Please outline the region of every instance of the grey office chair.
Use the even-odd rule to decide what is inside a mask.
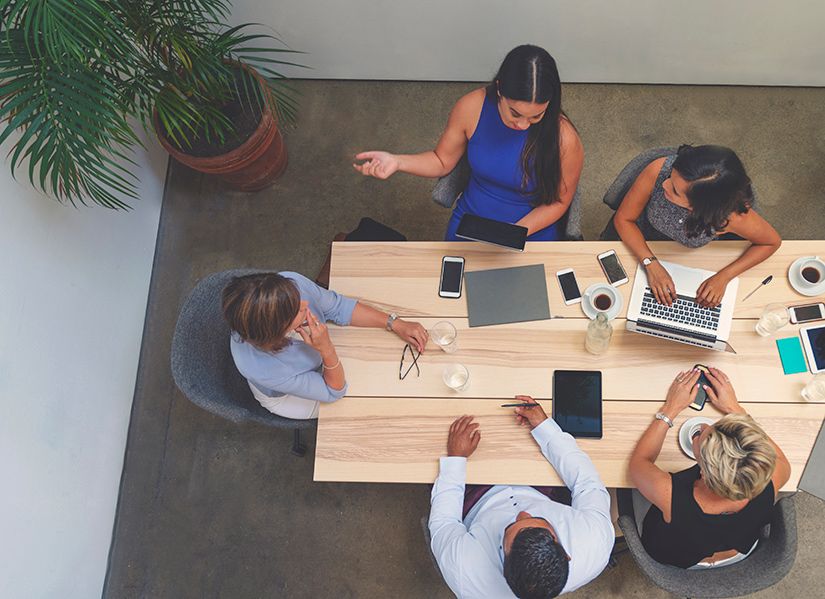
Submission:
[[[245,379],[236,369],[230,351],[230,330],[223,316],[221,308],[221,292],[228,282],[236,276],[265,271],[246,269],[224,271],[210,275],[197,283],[185,301],[179,315],[172,342],[171,357],[172,375],[177,386],[192,403],[212,413],[237,423],[250,421],[278,428],[294,429],[292,453],[299,456],[305,455],[306,449],[301,442],[300,430],[316,426],[314,420],[296,420],[280,417],[264,409],[253,397]]]
[[[441,572],[436,559],[432,551],[431,546],[432,540],[428,525],[429,517],[426,515],[421,517],[420,522],[429,557],[432,565],[440,576]]]
[[[797,536],[795,510],[792,495],[777,502],[770,525],[765,527],[755,550],[745,559],[732,565],[698,570],[688,570],[658,563],[649,556],[642,545],[633,509],[631,489],[618,489],[617,494],[618,498],[619,524],[629,551],[644,574],[659,587],[680,597],[703,598],[727,598],[753,593],[776,584],[790,571],[795,558],[797,547]]]
[[[639,175],[649,163],[656,159],[675,154],[678,147],[661,147],[647,150],[639,154],[628,163],[617,176],[606,192],[603,198],[603,202],[615,211],[617,210],[623,199]]]
[[[462,192],[466,189],[470,175],[470,167],[466,152],[451,172],[438,179],[433,189],[432,198],[435,203],[446,208],[451,209]],[[581,204],[580,195],[577,188],[568,210],[558,223],[558,229],[563,232],[563,240],[574,241],[584,240],[581,229]]]
[[[604,195],[603,202],[613,210],[617,210],[628,191],[644,168],[652,161],[676,153],[678,147],[661,147],[647,150],[634,157],[619,173]],[[613,215],[600,235],[599,240],[610,240],[619,239],[613,223]]]

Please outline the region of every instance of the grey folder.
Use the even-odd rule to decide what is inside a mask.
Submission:
[[[544,266],[539,264],[529,266],[465,272],[465,281],[470,327],[548,319],[551,318],[548,299]]]
[[[809,458],[798,486],[798,488],[818,497],[825,500],[825,424],[821,428],[811,454]]]

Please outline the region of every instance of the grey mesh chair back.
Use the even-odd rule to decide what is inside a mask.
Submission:
[[[603,198],[603,202],[613,210],[617,210],[628,191],[639,175],[649,163],[656,159],[675,154],[678,147],[661,147],[647,150],[634,157],[622,170],[613,182],[606,192]]]
[[[745,559],[732,565],[698,570],[688,570],[658,563],[647,554],[641,542],[632,506],[631,489],[618,489],[619,524],[630,552],[642,572],[662,589],[682,597],[699,598],[720,598],[735,597],[756,592],[776,584],[789,572],[795,559],[797,547],[797,536],[795,510],[792,496],[781,499],[776,505],[771,523],[763,531],[756,549]]]
[[[470,175],[470,167],[466,152],[450,173],[438,179],[433,189],[431,197],[435,203],[451,210],[460,195],[467,187]],[[562,233],[562,239],[570,241],[579,241],[583,239],[581,228],[581,204],[580,195],[577,189],[571,202],[569,209],[559,221],[558,228]]]
[[[197,283],[185,301],[179,315],[172,342],[171,359],[172,374],[176,385],[191,402],[207,411],[237,423],[251,421],[274,427],[295,429],[314,426],[315,421],[287,419],[273,414],[262,407],[253,397],[245,379],[237,370],[230,352],[230,331],[221,311],[221,292],[226,285],[233,277],[263,271],[247,269],[225,271],[209,275]]]

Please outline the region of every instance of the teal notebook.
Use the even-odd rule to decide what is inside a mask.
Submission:
[[[786,375],[807,372],[807,366],[801,344],[800,339],[795,336],[775,340],[779,353],[784,373]]]

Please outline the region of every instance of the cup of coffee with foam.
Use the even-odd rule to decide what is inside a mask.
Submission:
[[[819,287],[825,280],[825,262],[817,258],[811,258],[802,263],[800,267],[800,282],[802,286],[810,288]]]

